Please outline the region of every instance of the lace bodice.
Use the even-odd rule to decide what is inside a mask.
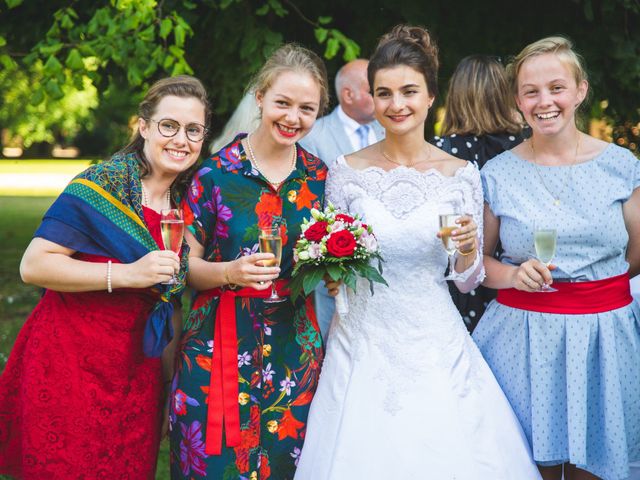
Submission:
[[[341,156],[330,170],[327,182],[327,198],[343,211],[361,215],[366,223],[371,225],[380,245],[385,262],[383,275],[390,286],[375,285],[375,294],[371,296],[367,281],[359,279],[357,291],[348,294],[349,313],[334,324],[334,329],[347,336],[356,355],[384,355],[388,360],[385,364],[388,368],[386,374],[395,379],[390,383],[398,385],[398,372],[405,372],[409,375],[415,374],[416,370],[438,364],[454,362],[470,341],[462,321],[452,302],[444,279],[448,258],[440,239],[435,236],[438,230],[438,212],[446,205],[456,203],[473,216],[478,226],[478,235],[482,240],[482,219],[483,195],[479,173],[476,167],[470,163],[456,171],[455,175],[448,177],[433,169],[422,172],[411,168],[401,167],[388,171],[375,167],[360,170],[352,169]],[[464,272],[453,274],[456,283],[465,285],[467,290],[476,287],[485,275],[479,255],[474,265]],[[390,401],[398,396],[393,386],[388,396]],[[338,332],[330,332],[329,347],[331,337]]]

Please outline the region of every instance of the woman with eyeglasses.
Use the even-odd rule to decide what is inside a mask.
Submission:
[[[144,479],[154,478],[161,427],[163,387],[161,354],[171,362],[171,348],[165,348],[172,337],[172,302],[180,296],[185,284],[187,247],[178,255],[164,246],[161,234],[161,210],[176,207],[197,161],[207,130],[208,104],[206,92],[199,80],[185,75],[156,81],[140,104],[137,131],[131,143],[107,161],[94,165],[73,179],[45,215],[19,266],[24,282],[44,287],[45,293],[20,332],[0,381],[0,473],[27,479],[127,478]],[[173,374],[168,367],[164,378]],[[175,274],[177,281],[168,284]]]

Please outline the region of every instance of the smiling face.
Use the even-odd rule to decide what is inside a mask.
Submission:
[[[577,82],[570,68],[556,54],[546,53],[527,59],[522,65],[518,74],[516,102],[525,119],[535,133],[543,135],[555,135],[564,131],[568,126],[575,127],[575,111],[584,99],[589,88],[586,81]]]
[[[256,99],[262,110],[260,128],[272,138],[276,144],[291,146],[303,137],[311,130],[318,114],[320,103],[320,86],[310,74],[296,71],[284,71],[278,75],[270,87],[265,92],[256,92]]]
[[[391,68],[380,69],[375,73],[374,84],[374,102],[376,118],[383,126],[389,132],[401,135],[419,129],[423,130],[429,109],[433,103],[434,97],[429,92],[423,74],[406,65],[401,65]]]
[[[201,101],[193,97],[180,97],[169,95],[161,99],[158,103],[154,113],[149,120],[139,119],[139,131],[145,141],[143,149],[145,156],[151,167],[152,175],[171,175],[176,176],[194,164],[198,158],[204,141],[194,142],[187,138],[184,126],[195,123],[205,125],[205,108]],[[174,137],[166,137],[161,134],[158,127],[158,122],[164,119],[170,119],[177,122],[182,126]]]

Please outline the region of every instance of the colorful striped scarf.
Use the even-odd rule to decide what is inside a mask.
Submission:
[[[34,236],[43,238],[79,252],[118,259],[121,263],[132,263],[158,248],[144,221],[141,199],[141,185],[136,154],[114,155],[110,160],[90,167],[73,179],[45,214],[43,221]],[[173,336],[172,322],[173,306],[171,299],[181,297],[186,281],[188,245],[183,243],[180,272],[176,276],[179,282],[175,285],[158,284],[153,287],[161,296],[149,317],[144,331],[143,350],[146,356],[158,357]]]

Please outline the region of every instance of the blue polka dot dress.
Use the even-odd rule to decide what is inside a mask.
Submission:
[[[504,306],[493,300],[472,335],[512,405],[532,446],[534,458],[539,464],[548,465],[570,462],[606,480],[622,480],[629,476],[629,462],[640,460],[640,309],[636,303],[605,313],[578,315],[538,313]],[[640,184],[640,162],[627,150],[611,144],[593,160],[572,166],[537,166],[507,151],[487,163],[481,172],[487,204],[500,220],[500,238],[503,247],[502,262],[516,266],[534,255],[533,230],[535,222],[551,224],[558,232],[553,279],[596,280],[621,275],[629,269],[625,257],[628,236],[622,214],[622,205]],[[554,205],[554,198],[560,199],[560,205]]]

